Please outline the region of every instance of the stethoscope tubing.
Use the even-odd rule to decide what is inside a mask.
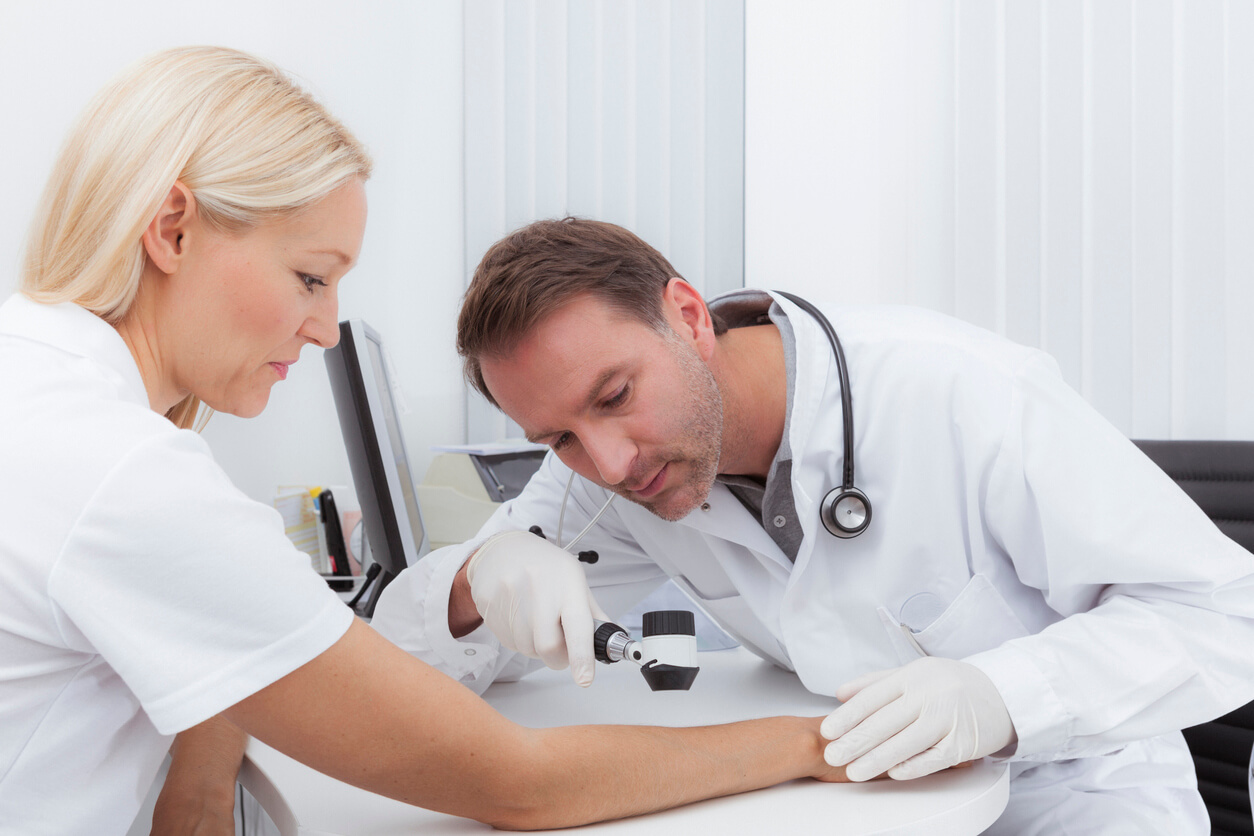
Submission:
[[[854,488],[854,440],[852,402],[848,370],[842,346],[831,323],[819,309],[807,300],[788,292],[774,291],[779,295],[787,299],[809,314],[817,321],[825,333],[834,353],[842,395],[842,410],[844,437],[843,489]]]
[[[572,553],[575,546],[596,524],[605,513],[615,498],[615,494],[611,493],[609,497],[598,512],[584,528],[570,543],[563,546],[562,539],[565,513],[571,488],[576,474],[572,469],[568,478],[561,505],[556,535],[556,545]]]

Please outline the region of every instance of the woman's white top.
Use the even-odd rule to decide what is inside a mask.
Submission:
[[[100,318],[72,304],[42,306],[19,294],[0,305],[0,689],[0,833],[101,834],[126,832],[174,735],[211,717],[318,656],[345,634],[353,616],[287,539],[278,512],[245,496],[230,483],[197,433],[178,429],[151,410],[138,368],[119,334]]]

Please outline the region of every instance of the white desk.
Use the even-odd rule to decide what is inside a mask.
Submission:
[[[910,782],[877,781],[863,784],[826,784],[806,779],[750,793],[711,800],[642,817],[590,825],[575,831],[602,834],[754,834],[777,832],[819,832],[833,836],[883,834],[977,834],[996,821],[1009,799],[1006,767],[981,762],[970,768],[950,771]],[[699,654],[701,671],[689,692],[650,692],[637,668],[627,663],[597,667],[596,681],[587,691],[575,687],[567,672],[540,671],[519,682],[494,684],[485,695],[491,704],[512,720],[531,727],[604,722],[679,726],[718,723],[777,714],[820,716],[833,709],[836,701],[806,692],[797,678],[739,649]],[[286,836],[379,836],[491,833],[487,825],[406,805],[350,786],[318,773],[253,740],[239,778]]]

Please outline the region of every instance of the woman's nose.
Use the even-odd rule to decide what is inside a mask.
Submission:
[[[333,288],[328,288],[326,298],[305,322],[300,330],[300,334],[325,349],[333,348],[339,341],[340,335],[338,320],[338,300]]]

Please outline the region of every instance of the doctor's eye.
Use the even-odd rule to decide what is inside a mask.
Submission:
[[[555,451],[559,451],[568,446],[573,436],[568,430],[560,435],[549,444],[550,448]]]
[[[624,386],[603,402],[603,406],[607,408],[614,408],[623,404],[626,400],[628,396],[630,388],[629,384],[625,384]]]
[[[297,275],[303,283],[308,292],[313,293],[316,286],[326,287],[326,283],[318,277],[303,273],[298,272]]]

